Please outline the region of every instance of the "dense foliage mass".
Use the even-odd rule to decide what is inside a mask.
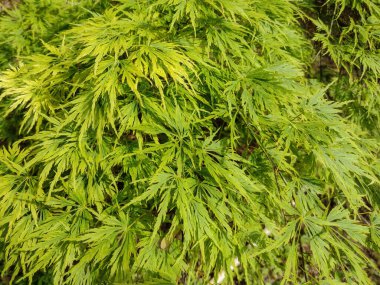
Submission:
[[[379,284],[380,206],[379,180],[380,102],[380,0],[117,0],[24,0],[20,1],[0,1],[0,187],[0,266],[3,284],[125,284]]]

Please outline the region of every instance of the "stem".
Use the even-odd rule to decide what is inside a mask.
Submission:
[[[301,240],[301,234],[298,239],[299,246],[300,248],[301,258],[301,262],[302,270],[304,274],[305,281],[308,282],[308,277],[306,271],[306,266],[305,262],[304,253]]]

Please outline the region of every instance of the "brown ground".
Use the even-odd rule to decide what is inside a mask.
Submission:
[[[20,2],[20,0],[0,0],[0,12],[5,9],[9,9],[12,8]]]

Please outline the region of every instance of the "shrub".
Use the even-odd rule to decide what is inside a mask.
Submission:
[[[4,8],[0,17],[1,66],[0,85],[0,105],[3,115],[0,122],[0,241],[3,282],[50,284],[277,284],[374,284],[379,281],[376,256],[380,246],[379,189],[379,145],[380,7],[378,1],[362,0],[353,1],[221,0],[136,0],[101,1],[26,0]]]

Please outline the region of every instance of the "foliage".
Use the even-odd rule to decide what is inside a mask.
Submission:
[[[134,0],[102,1],[24,0],[14,9],[5,9],[0,16],[1,67],[0,84],[0,108],[3,116],[0,120],[0,238],[2,275],[11,282],[49,284],[203,284],[223,282],[229,284],[375,284],[379,278],[374,257],[380,246],[379,190],[380,176],[379,150],[380,2],[367,0],[301,1],[273,0]]]

